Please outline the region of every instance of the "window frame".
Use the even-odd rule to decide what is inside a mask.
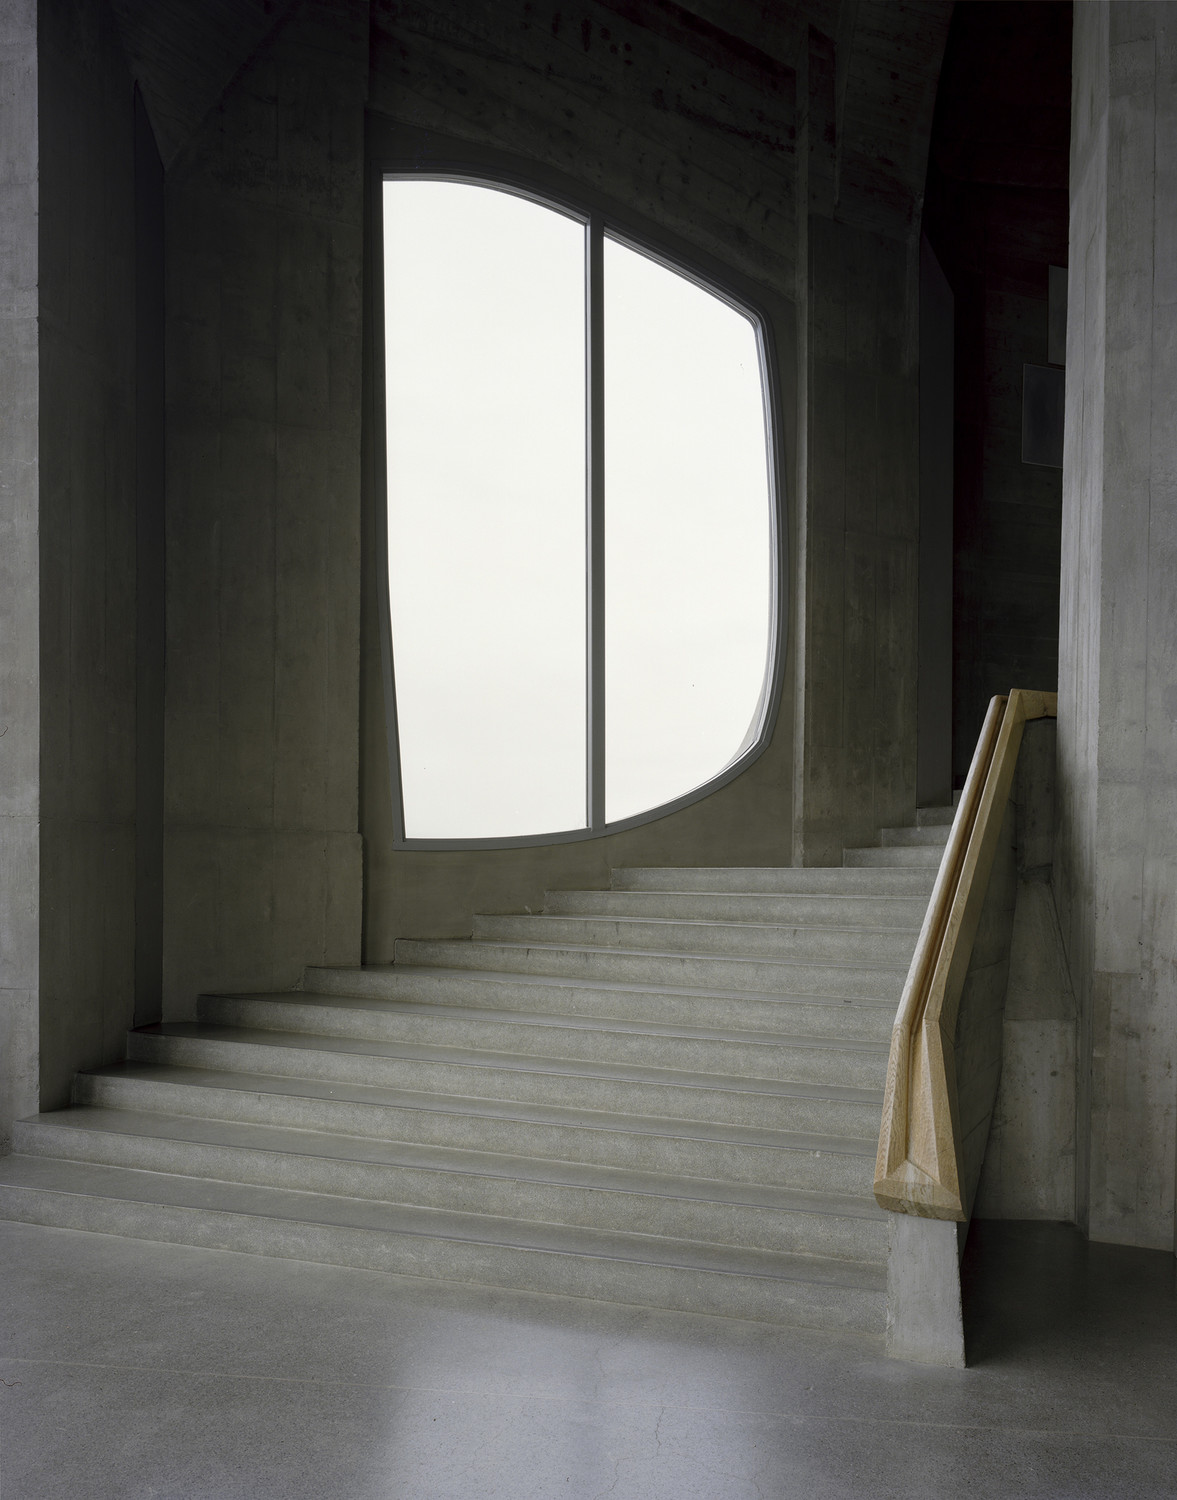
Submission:
[[[782,384],[773,312],[764,288],[631,210],[547,167],[499,151],[370,117],[368,217],[371,273],[367,279],[372,355],[369,366],[372,480],[375,503],[376,578],[385,723],[392,801],[393,847],[398,850],[464,850],[532,847],[602,838],[664,818],[706,798],[738,777],[768,748],[779,714],[784,687],[788,613],[788,525]],[[383,188],[385,180],[410,178],[453,181],[506,191],[584,223],[586,234],[586,650],[586,826],[547,833],[467,838],[407,837],[405,832],[389,582],[384,293]],[[666,803],[613,822],[605,821],[605,698],[603,340],[603,250],[606,235],[686,278],[751,320],[757,337],[764,409],[770,508],[770,618],[766,670],[756,714],[740,749],[716,776]]]

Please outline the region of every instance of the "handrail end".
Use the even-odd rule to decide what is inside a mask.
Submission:
[[[879,1206],[889,1212],[957,1222],[966,1222],[968,1217],[959,1194],[947,1188],[908,1160],[896,1171],[875,1179],[873,1186],[874,1197]]]

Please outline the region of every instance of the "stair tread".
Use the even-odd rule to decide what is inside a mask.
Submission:
[[[376,974],[395,979],[399,977],[426,978],[431,981],[446,979],[498,984],[512,988],[523,987],[598,990],[616,995],[663,996],[741,1001],[763,1001],[786,1006],[797,1004],[867,1007],[895,1011],[895,999],[851,997],[832,995],[797,993],[658,984],[590,977],[517,973],[501,970],[422,965],[399,961],[394,964],[328,969],[323,966],[312,968],[309,972]]]
[[[803,876],[809,872],[819,872],[823,875],[833,872],[844,874],[843,867],[819,865],[805,866],[774,866],[613,866],[613,873],[622,877],[648,873],[688,873],[702,877],[712,876],[721,877],[745,876],[749,879],[766,875]]]
[[[525,1123],[591,1128],[608,1131],[784,1149],[826,1151],[875,1157],[876,1141],[867,1138],[597,1110],[542,1103],[445,1094],[325,1080],[169,1064],[126,1061],[89,1071],[86,1076],[107,1077],[323,1100],[445,1112]]]
[[[889,1042],[852,1038],[803,1035],[756,1030],[708,1027],[672,1022],[645,1022],[620,1018],[590,1016],[394,1000],[381,997],[355,997],[305,991],[226,994],[208,998],[312,1006],[337,1011],[364,1010],[374,1014],[499,1022],[509,1025],[541,1026],[555,1031],[594,1031],[686,1040],[703,1040],[755,1045],[787,1046],[805,1050],[825,1048],[848,1052],[862,1051],[883,1055],[889,1051]],[[326,1040],[325,1034],[311,1034]]]
[[[769,964],[781,967],[903,974],[907,973],[907,964],[834,961],[824,958],[792,959],[777,955],[760,955],[744,956],[693,950],[666,950],[618,947],[571,943],[517,942],[499,939],[418,939],[398,939],[398,949],[403,942],[411,947],[460,945],[464,947],[507,951],[569,953],[650,960],[663,959],[679,962],[693,960],[710,963],[741,965]]]
[[[898,932],[909,932],[914,940],[919,934],[919,924],[909,925],[892,924],[878,925],[856,924],[807,924],[790,920],[774,921],[749,921],[738,919],[679,916],[625,915],[586,913],[516,913],[481,913],[477,916],[500,922],[506,920],[552,924],[569,923],[636,926],[643,925],[666,927],[675,926],[704,929],[718,928],[742,931],[778,931],[785,929],[800,931],[819,931],[824,934],[850,933],[891,936]]]
[[[369,1200],[242,1184],[144,1170],[12,1154],[0,1160],[0,1186],[268,1218],[349,1229],[456,1240],[551,1253],[618,1260],[704,1272],[800,1281],[857,1289],[882,1290],[886,1268],[876,1264],[783,1252],[722,1246],[707,1242],[674,1240],[642,1234],[518,1220],[444,1209],[397,1206]]]
[[[693,890],[689,888],[661,887],[657,889],[553,889],[545,891],[545,908],[539,912],[484,913],[480,915],[578,916],[636,920],[668,920],[731,924],[746,922],[772,926],[820,927],[823,931],[838,927],[894,930],[898,924],[888,920],[897,906],[902,916],[927,907],[923,894],[903,894],[805,891],[791,892]],[[752,908],[778,902],[796,910],[802,921],[794,917],[739,915],[740,907]],[[551,903],[563,904],[570,898],[593,905],[617,905],[621,911],[552,911]],[[694,915],[691,909],[710,903],[733,904],[736,913],[729,916]],[[865,908],[864,914],[881,920],[853,923],[838,920],[838,906]],[[690,903],[686,911],[643,915],[643,903],[656,903],[666,908],[675,902]],[[813,919],[813,912],[834,907],[831,917]]]
[[[542,1073],[656,1085],[661,1084],[745,1093],[774,1094],[784,1097],[805,1097],[882,1105],[883,1091],[835,1084],[819,1084],[697,1072],[637,1064],[522,1055],[483,1049],[335,1037],[328,1038],[305,1033],[175,1022],[143,1028],[135,1036],[228,1043],[282,1049],[433,1062],[522,1073]]]
[[[828,1214],[867,1219],[884,1219],[885,1215],[872,1198],[763,1184],[754,1184],[497,1152],[383,1139],[145,1110],[125,1110],[92,1106],[76,1106],[32,1117],[23,1124],[98,1133],[109,1133],[189,1143],[325,1158],[341,1162],[417,1168],[545,1184],[767,1208],[793,1212]]]

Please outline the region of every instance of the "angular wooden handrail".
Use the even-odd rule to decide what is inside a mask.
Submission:
[[[957,1014],[1009,796],[1025,721],[1057,715],[1057,694],[1014,689],[1009,696],[992,698],[956,813],[894,1023],[874,1184],[876,1201],[890,1211],[964,1222],[972,1205],[965,1201],[975,1186],[963,1183],[955,1065]]]

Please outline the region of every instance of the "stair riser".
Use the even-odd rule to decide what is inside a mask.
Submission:
[[[200,1002],[201,1019],[214,1024],[412,1044],[490,1049],[527,1057],[558,1057],[580,1061],[641,1065],[740,1077],[838,1083],[853,1087],[884,1088],[887,1056],[883,1052],[680,1038],[613,1031],[427,1016],[350,1013],[353,1024],[344,1028],[341,1013],[327,1009],[317,1012],[306,1004],[205,997]]]
[[[955,806],[929,807],[917,809],[916,816],[917,825],[921,827],[936,827],[951,826],[956,812]]]
[[[889,1040],[896,1008],[892,1002],[870,1003],[834,996],[814,1005],[795,999],[612,988],[507,978],[500,980],[407,966],[376,970],[308,968],[303,989],[328,995],[526,1011],[558,1015],[689,1025],[706,1025],[718,1029],[775,1031],[792,1035]]]
[[[630,919],[657,918],[720,922],[762,922],[807,926],[920,928],[926,909],[926,901],[918,899],[824,895],[764,895],[661,891],[557,891],[546,894],[545,914],[567,916],[581,915],[610,916]]]
[[[475,941],[580,945],[747,958],[765,957],[808,963],[909,965],[918,933],[904,929],[845,929],[817,926],[740,926],[722,923],[706,924],[550,916],[475,916],[473,936]]]
[[[634,868],[614,870],[612,880],[612,890],[689,891],[736,894],[909,896],[926,902],[932,887],[931,877],[919,870],[854,868],[850,867],[786,867],[759,869]]]
[[[874,1156],[695,1139],[688,1136],[638,1134],[592,1124],[577,1125],[490,1118],[437,1108],[387,1106],[103,1076],[79,1075],[75,1085],[76,1102],[121,1109],[157,1110],[174,1113],[464,1149],[477,1149],[595,1165],[850,1194],[870,1193],[874,1171]]]
[[[947,842],[951,827],[947,825],[919,825],[914,827],[887,828],[880,830],[880,841],[883,846],[898,847],[924,846],[937,848],[942,851]]]
[[[845,866],[853,868],[872,869],[897,868],[926,870],[933,874],[938,870],[943,854],[940,848],[923,846],[848,849],[844,851]]]
[[[467,1097],[516,1101],[675,1119],[718,1122],[754,1127],[868,1135],[877,1130],[882,1103],[872,1105],[833,1100],[784,1097],[741,1090],[578,1076],[573,1074],[518,1070],[412,1059],[387,1058],[239,1042],[133,1033],[128,1036],[128,1058],[154,1064],[217,1069]]]
[[[600,1256],[565,1254],[507,1246],[472,1244],[440,1237],[309,1224],[213,1210],[149,1204],[37,1189],[0,1187],[0,1216],[26,1222],[335,1265],[662,1308],[724,1315],[788,1325],[881,1333],[884,1293],[773,1278],[633,1263]]]
[[[887,1226],[885,1219],[795,1211],[571,1186],[416,1167],[401,1167],[106,1132],[43,1126],[26,1126],[13,1145],[21,1152],[202,1178],[497,1216],[506,1213],[525,1222],[550,1223],[646,1234],[749,1248],[880,1262],[885,1259]]]
[[[898,1002],[907,969],[864,965],[860,967],[774,962],[770,960],[612,952],[606,949],[586,950],[456,942],[401,940],[396,943],[396,961],[414,965],[501,971],[663,986],[756,991],[772,994],[833,995]]]

